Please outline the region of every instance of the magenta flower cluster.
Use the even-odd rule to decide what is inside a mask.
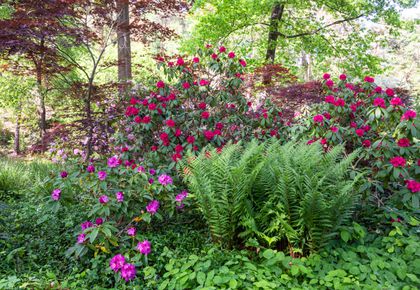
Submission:
[[[129,263],[126,263],[125,257],[120,254],[116,254],[110,261],[110,268],[115,272],[120,272],[121,277],[127,282],[134,279],[136,275],[136,269],[134,265]]]

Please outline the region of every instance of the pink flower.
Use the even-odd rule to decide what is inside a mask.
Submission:
[[[69,175],[68,174],[66,171],[62,171],[60,174],[61,178],[65,178]]]
[[[224,46],[220,46],[219,48],[219,52],[222,53],[226,52],[226,48]]]
[[[370,77],[371,76],[366,76],[364,79],[365,82],[372,83],[374,82],[374,78]]]
[[[139,252],[147,256],[151,251],[151,243],[147,240],[142,241],[144,242],[139,242],[137,245],[137,250],[138,248]]]
[[[365,147],[369,148],[371,145],[371,141],[369,140],[365,140],[362,142],[362,146]]]
[[[338,128],[334,126],[330,128],[331,131],[335,133],[338,132]]]
[[[416,118],[416,112],[412,110],[407,110],[403,115],[401,118],[401,120],[410,120]]]
[[[159,202],[160,201],[154,200],[150,202],[146,207],[147,212],[148,212],[153,215],[158,211],[160,205]]]
[[[127,229],[127,234],[130,236],[135,236],[136,234],[136,229],[135,227],[131,227]]]
[[[201,81],[200,79],[199,85],[201,86],[205,86],[209,84],[209,81],[208,81],[204,79],[202,79]]]
[[[219,122],[215,124],[216,129],[222,130],[224,126],[222,123]]]
[[[339,79],[343,81],[346,80],[347,76],[345,74],[341,74],[339,77]]]
[[[171,119],[167,120],[166,121],[166,125],[169,127],[174,127],[175,125],[175,121]]]
[[[357,124],[355,122],[351,122],[350,125],[350,127],[355,128],[357,127]]]
[[[123,255],[119,254],[117,255],[115,255],[110,261],[110,268],[115,272],[117,272],[124,266],[125,262],[125,257]]]
[[[183,147],[181,144],[177,144],[174,149],[176,153],[178,153],[182,152],[184,148]]]
[[[211,56],[212,59],[216,60],[218,57],[219,56],[215,53],[214,52]]]
[[[322,115],[317,115],[313,117],[314,122],[321,123],[323,122],[324,118],[324,116]]]
[[[117,192],[116,194],[116,198],[118,202],[123,202],[124,198],[124,196],[123,192]]]
[[[329,88],[333,87],[334,83],[333,81],[329,79],[330,80],[327,80],[325,84],[327,84],[325,85],[329,87]]]
[[[199,61],[200,61],[198,57],[194,57],[192,61],[194,62],[192,63],[199,63]]]
[[[193,136],[188,136],[186,139],[187,143],[192,144],[195,142],[195,137]]]
[[[399,139],[397,143],[399,147],[409,147],[410,145],[410,140],[407,138],[401,138],[403,139]]]
[[[208,119],[210,117],[210,113],[206,111],[205,111],[201,113],[201,118],[206,119]]]
[[[103,195],[99,197],[99,201],[101,204],[105,204],[109,202],[109,199],[107,195]]]
[[[179,57],[177,60],[177,65],[180,66],[184,65],[184,61],[182,57]]]
[[[93,223],[90,221],[86,221],[81,224],[82,231],[91,227],[93,227]]]
[[[118,157],[114,156],[110,158],[109,158],[107,162],[108,166],[108,167],[113,168],[118,167],[120,163],[119,162],[119,161]]]
[[[51,192],[51,197],[54,201],[58,201],[60,199],[61,195],[61,189],[54,189],[52,193]]]
[[[329,95],[325,97],[325,102],[327,103],[331,103],[331,104],[335,103],[335,97],[331,95]]]
[[[173,183],[173,182],[172,178],[168,175],[167,174],[163,174],[158,177],[158,179],[159,183],[163,185],[164,186],[166,186]]]
[[[182,159],[182,155],[180,153],[176,153],[171,156],[171,157],[174,162],[177,162]]]
[[[379,98],[375,98],[373,102],[373,105],[377,107],[379,107],[386,108],[385,104],[385,100],[383,98],[377,97]]]
[[[100,171],[99,170],[98,175],[99,180],[103,181],[104,180],[106,179],[107,175],[108,174],[104,171]]]
[[[356,135],[358,135],[360,137],[364,135],[365,131],[362,129],[356,129],[355,131]]]
[[[235,57],[235,53],[233,52],[229,52],[228,55],[229,58],[234,58]]]
[[[387,88],[385,92],[389,97],[390,97],[394,96],[394,92],[392,88]]]
[[[242,59],[240,59],[239,62],[242,67],[246,67],[246,61]]]
[[[151,119],[151,117],[149,116],[144,116],[142,120],[143,123],[146,124],[150,123]]]
[[[393,98],[392,98],[390,102],[391,105],[395,106],[399,106],[403,105],[403,103],[401,99],[397,97]]]
[[[336,106],[344,107],[345,105],[346,104],[344,99],[338,98],[334,103],[335,107]]]
[[[198,108],[202,110],[205,110],[206,108],[206,103],[202,102],[200,104],[199,102]]]
[[[327,80],[331,77],[330,74],[326,73],[324,73],[323,78],[325,80]]]
[[[215,134],[211,131],[205,130],[203,133],[205,138],[209,141],[213,139]]]
[[[184,89],[189,89],[190,88],[190,84],[188,82],[184,82],[182,85]]]
[[[85,242],[86,236],[84,233],[82,233],[78,235],[77,239],[77,243],[79,244],[83,244]]]
[[[152,103],[148,104],[148,109],[152,111],[155,110],[156,110],[157,106],[155,103]]]
[[[95,167],[92,165],[87,166],[87,170],[86,168],[87,172],[91,173],[95,172]]]
[[[128,264],[124,264],[121,269],[121,273],[120,274],[123,279],[127,282],[134,279],[136,275],[136,270],[135,265],[127,263]]]
[[[103,219],[102,218],[98,218],[95,220],[95,224],[98,225],[104,224],[103,223]]]
[[[412,193],[416,193],[420,191],[420,182],[418,182],[415,180],[406,180],[406,185],[407,189],[409,189]]]
[[[406,165],[406,161],[405,158],[404,158],[400,156],[397,156],[392,158],[391,157],[390,162],[393,166],[394,167],[404,167]]]
[[[188,196],[188,192],[185,190],[182,191],[182,192],[175,197],[175,200],[180,203]]]
[[[160,80],[160,81],[157,82],[156,85],[157,88],[164,88],[165,87],[165,83],[164,82]]]
[[[382,92],[382,88],[379,86],[378,85],[375,89],[376,94],[377,93],[381,93]]]

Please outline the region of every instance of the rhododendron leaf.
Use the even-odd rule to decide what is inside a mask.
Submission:
[[[89,232],[89,239],[90,243],[93,243],[95,240],[99,232],[99,228],[94,228],[90,234]]]

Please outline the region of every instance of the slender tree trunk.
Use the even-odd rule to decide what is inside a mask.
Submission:
[[[117,25],[118,51],[118,78],[120,85],[120,95],[122,95],[127,91],[128,87],[127,82],[132,79],[131,62],[131,49],[129,21],[129,0],[117,0],[117,7],[118,14]]]
[[[15,128],[14,143],[14,153],[17,155],[21,154],[20,153],[20,126],[21,108],[21,103],[19,102],[16,114]]]
[[[39,109],[38,107],[39,115],[39,121],[40,135],[41,141],[42,151],[45,150],[44,138],[46,131],[46,112],[45,101],[45,97],[43,89],[42,76],[42,62],[40,61],[37,65],[37,85],[39,97]]]
[[[266,56],[266,62],[269,63],[274,63],[277,45],[277,40],[279,35],[278,26],[279,28],[279,23],[283,15],[283,13],[285,5],[280,3],[281,2],[276,2],[273,7],[272,10],[271,18],[270,22],[268,38],[268,42]]]
[[[302,55],[302,65],[304,69],[304,80],[307,82],[312,80],[312,76],[311,59],[311,55],[306,53],[303,50]]]

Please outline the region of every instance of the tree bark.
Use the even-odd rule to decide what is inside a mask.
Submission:
[[[279,28],[279,23],[283,15],[283,13],[285,5],[280,3],[281,2],[276,2],[273,7],[270,21],[268,38],[268,42],[266,56],[266,62],[269,63],[273,64],[275,60],[275,57],[277,45],[277,40],[279,35],[278,26]]]
[[[20,153],[20,125],[21,107],[21,103],[19,102],[16,114],[15,128],[14,143],[14,153],[17,155],[21,154]]]
[[[129,21],[129,0],[117,0],[117,9],[118,13],[117,26],[118,50],[118,78],[120,85],[120,96],[127,92],[128,86],[128,82],[132,79],[131,62],[131,49]]]
[[[44,138],[46,131],[46,113],[45,100],[45,96],[43,91],[42,74],[42,64],[41,59],[37,64],[37,85],[39,97],[39,109],[38,107],[39,115],[39,121],[40,135],[41,141],[42,151],[45,150]]]

